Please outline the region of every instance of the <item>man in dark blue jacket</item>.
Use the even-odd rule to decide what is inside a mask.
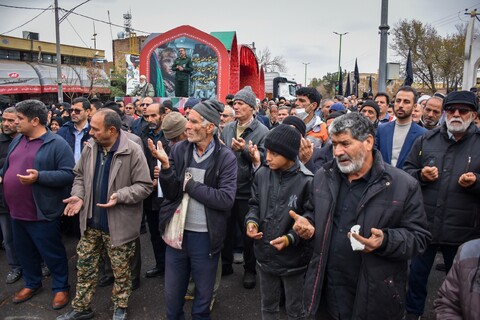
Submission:
[[[16,104],[17,116],[16,124],[19,134],[12,142],[3,168],[0,174],[0,182],[3,178],[5,201],[9,208],[12,219],[12,226],[14,237],[14,244],[23,272],[25,287],[16,293],[13,298],[13,303],[20,303],[28,300],[38,293],[42,286],[41,262],[43,258],[52,275],[52,289],[54,296],[52,303],[53,310],[63,308],[69,301],[68,266],[65,248],[62,242],[60,230],[60,219],[64,206],[62,201],[69,193],[73,179],[74,156],[71,149],[64,140],[47,129],[47,110],[44,104],[37,100],[26,100]]]
[[[186,217],[182,245],[182,249],[176,249],[167,244],[165,267],[165,294],[168,319],[184,319],[183,306],[191,269],[193,279],[196,285],[195,296],[192,308],[192,319],[210,319],[210,305],[212,298],[218,261],[225,236],[227,219],[235,198],[237,173],[237,163],[233,152],[220,142],[216,134],[223,106],[217,101],[207,100],[194,106],[190,112],[186,128],[187,140],[174,144],[168,157],[159,142],[156,156],[160,161],[162,166],[159,178],[166,203],[161,209],[160,221],[170,218],[186,193],[190,196]],[[154,143],[149,141],[151,151]]]
[[[418,94],[414,88],[406,86],[400,88],[395,96],[394,105],[394,112],[396,117],[395,121],[380,124],[377,130],[375,142],[376,148],[380,151],[385,162],[398,168],[402,169],[405,160],[416,138],[428,131],[415,123],[412,119],[412,112],[416,102]]]
[[[90,114],[90,102],[87,98],[79,97],[72,101],[72,106],[70,110],[71,116],[71,121],[68,122],[60,128],[57,134],[66,140],[70,146],[74,154],[75,163],[77,163],[82,152],[84,143],[90,139],[90,135],[89,132],[90,128],[88,119]]]

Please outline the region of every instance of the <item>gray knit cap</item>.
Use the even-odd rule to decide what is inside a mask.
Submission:
[[[166,138],[170,140],[179,136],[185,131],[185,127],[187,120],[178,112],[169,112],[162,121],[161,128],[163,131]]]
[[[236,93],[234,97],[234,101],[237,100],[242,100],[254,109],[256,109],[256,97],[250,86],[245,86],[245,87]]]
[[[200,114],[203,118],[212,123],[217,127],[219,126],[220,120],[220,113],[223,112],[224,108],[223,104],[216,100],[211,99],[213,100],[207,100],[199,103],[194,106],[192,110],[194,110]]]

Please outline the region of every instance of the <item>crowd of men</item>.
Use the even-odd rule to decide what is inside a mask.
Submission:
[[[250,86],[225,97],[225,101],[188,99],[180,111],[168,100],[159,101],[148,95],[126,104],[122,101],[101,103],[98,99],[76,98],[69,104],[58,104],[49,108],[37,100],[25,100],[3,111],[0,141],[0,223],[9,271],[5,278],[8,285],[23,278],[24,287],[12,297],[16,305],[33,298],[42,289],[42,263],[51,272],[52,308],[57,310],[72,305],[58,320],[93,319],[92,303],[96,287],[112,285],[113,320],[127,319],[129,297],[140,284],[141,272],[140,231],[147,226],[156,263],[145,272],[145,278],[165,277],[166,319],[184,319],[184,299],[192,299],[192,319],[209,319],[222,277],[232,274],[234,262],[244,264],[243,287],[250,290],[260,283],[262,319],[277,319],[282,300],[289,319],[419,319],[424,313],[429,275],[437,252],[442,252],[447,277],[434,303],[438,318],[478,319],[480,315],[480,216],[479,211],[480,131],[477,127],[479,104],[476,94],[467,90],[421,97],[413,87],[403,86],[393,96],[379,91],[375,96],[322,98],[315,88],[299,88],[296,101],[258,99]],[[67,258],[61,231],[78,236],[75,291],[69,286]],[[172,217],[183,210],[186,216],[181,227],[181,247],[162,240],[166,227],[171,228]]]

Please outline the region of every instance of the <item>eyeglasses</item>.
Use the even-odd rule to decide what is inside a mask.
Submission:
[[[143,103],[139,105],[141,106],[144,107],[142,106],[147,106],[147,107],[151,104],[149,103]]]
[[[446,113],[451,115],[455,114],[456,111],[458,111],[460,115],[466,115],[470,112],[474,112],[473,111],[471,108],[467,107],[461,107],[453,106],[454,105],[445,107],[445,109]]]
[[[125,107],[125,109],[133,109],[133,107]]]
[[[70,113],[80,114],[83,110],[84,109],[70,109],[70,111],[69,109]]]
[[[226,114],[220,114],[222,118],[226,118],[231,116],[232,115]]]

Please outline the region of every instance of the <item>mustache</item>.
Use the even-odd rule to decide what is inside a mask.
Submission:
[[[334,157],[338,160],[336,161],[350,161],[352,160],[351,157],[350,157],[347,155],[341,155],[343,156]]]

